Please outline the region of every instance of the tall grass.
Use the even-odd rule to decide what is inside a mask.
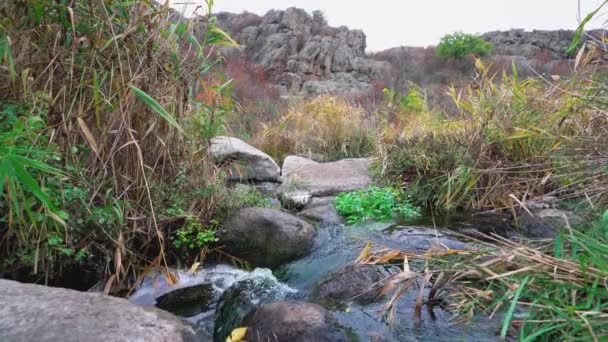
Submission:
[[[219,117],[226,104],[222,99],[226,86],[214,87],[213,67],[220,62],[213,45],[236,45],[229,36],[215,26],[213,17],[207,15],[197,24],[183,20],[179,14],[165,6],[158,7],[147,1],[84,1],[10,0],[0,5],[0,104],[18,103],[23,109],[16,122],[33,120],[32,113],[44,108],[43,128],[28,132],[30,141],[13,149],[3,143],[1,158],[1,178],[0,207],[9,209],[0,222],[0,245],[3,271],[13,273],[31,268],[37,274],[38,265],[44,262],[46,277],[52,276],[64,263],[91,261],[107,279],[107,291],[151,265],[166,265],[165,256],[166,233],[159,219],[159,203],[155,203],[155,185],[172,182],[181,167],[188,167],[192,189],[203,188],[214,182],[215,169],[206,160],[205,139],[200,137],[201,126],[218,128],[222,125],[207,125]],[[186,209],[195,213],[203,221],[211,219],[214,203],[212,194],[194,197]],[[26,215],[16,220],[18,203],[27,203],[30,212],[45,213],[61,226],[43,226],[39,219]],[[41,246],[58,245],[65,253],[38,257]],[[47,165],[44,159],[36,157],[36,150],[55,149],[56,158]],[[16,123],[2,132],[2,140],[11,139],[20,126]],[[201,89],[213,91],[207,101],[192,101]],[[55,209],[61,205],[71,214],[62,221]],[[60,176],[56,169],[62,169],[69,177]],[[30,192],[36,200],[28,200]]]
[[[606,177],[608,149],[607,133],[608,121],[601,109],[605,107],[601,82],[585,73],[568,80],[552,82],[539,78],[520,79],[515,69],[512,75],[503,74],[499,80],[490,67],[477,60],[477,81],[463,90],[450,89],[451,95],[459,110],[457,116],[446,116],[436,111],[418,117],[414,125],[406,126],[394,139],[384,139],[382,149],[385,175],[408,183],[420,192],[419,198],[427,199],[432,205],[449,210],[458,207],[478,209],[510,208],[519,203],[549,194],[559,195],[563,198],[588,198],[591,202],[599,204],[606,203],[608,185]]]
[[[253,143],[280,160],[290,154],[309,156],[320,161],[330,161],[345,158],[368,156],[374,154],[375,144],[375,135],[377,131],[378,123],[375,116],[370,116],[359,106],[345,99],[329,96],[323,96],[308,100],[296,100],[290,107],[287,113],[278,119],[267,122],[262,122],[261,128],[253,139]]]

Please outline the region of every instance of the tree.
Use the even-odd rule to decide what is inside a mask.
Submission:
[[[441,58],[451,58],[462,59],[468,55],[472,54],[478,57],[483,57],[489,55],[493,49],[493,45],[482,38],[476,35],[459,32],[446,35],[442,37],[436,51],[438,56]]]

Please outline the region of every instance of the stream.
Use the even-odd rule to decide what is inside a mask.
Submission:
[[[142,305],[155,305],[159,297],[178,289],[204,284],[209,287],[211,295],[209,305],[200,313],[185,319],[193,324],[206,336],[212,336],[216,305],[222,293],[236,282],[247,279],[266,278],[277,282],[284,298],[305,300],[313,288],[333,270],[353,262],[361,252],[367,242],[374,242],[380,245],[412,251],[426,251],[433,243],[438,241],[451,248],[465,248],[465,244],[429,227],[434,220],[437,226],[451,225],[452,219],[436,220],[425,218],[408,225],[398,225],[394,222],[382,223],[367,223],[353,226],[331,225],[320,226],[315,249],[309,256],[283,266],[274,273],[279,275],[280,282],[269,269],[256,269],[248,272],[225,264],[207,266],[194,274],[183,271],[179,272],[179,285],[169,285],[163,276],[150,275],[130,298],[132,302]],[[406,293],[397,303],[393,322],[389,325],[382,317],[382,310],[385,300],[381,300],[377,303],[365,306],[350,304],[347,310],[332,310],[333,315],[343,326],[348,328],[354,340],[363,341],[496,341],[501,321],[496,318],[491,321],[484,317],[476,318],[472,324],[451,324],[450,320],[451,314],[437,306],[432,307],[424,306],[420,321],[415,318],[414,308],[417,292],[417,288]],[[482,228],[491,224],[500,227],[500,221],[476,221],[467,217],[453,219],[453,229],[458,231]]]

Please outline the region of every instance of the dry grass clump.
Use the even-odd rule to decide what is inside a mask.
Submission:
[[[475,248],[468,250],[453,250],[439,244],[425,253],[402,251],[368,245],[359,257],[358,262],[373,264],[390,264],[401,267],[401,271],[383,281],[383,293],[390,295],[385,307],[386,312],[390,314],[395,304],[403,294],[417,288],[418,294],[416,309],[419,314],[423,305],[439,305],[452,312],[454,322],[462,323],[473,320],[477,314],[484,313],[492,319],[501,321],[501,337],[517,335],[520,340],[534,341],[574,340],[601,341],[608,335],[608,267],[604,261],[608,251],[608,211],[603,219],[586,233],[570,230],[552,240],[532,243],[511,241],[497,236],[483,236],[483,241],[475,240]],[[410,262],[423,265],[416,270],[410,267]]]
[[[306,155],[321,161],[329,161],[344,158],[368,156],[374,152],[378,122],[376,118],[368,116],[362,108],[344,99],[330,96],[323,96],[310,100],[301,100],[291,105],[287,113],[278,120],[262,124],[262,130],[253,139],[253,143],[280,160],[286,156],[292,154]]]

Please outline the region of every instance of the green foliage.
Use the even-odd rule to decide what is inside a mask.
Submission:
[[[413,206],[405,194],[390,187],[382,188],[373,186],[368,189],[349,193],[342,193],[336,198],[335,205],[338,212],[346,218],[348,224],[354,224],[369,220],[373,220],[384,221],[392,219],[396,213],[402,217],[407,218],[415,217],[420,215],[420,208]]]
[[[412,85],[412,89],[406,94],[401,96],[395,91],[387,88],[383,88],[384,100],[390,112],[396,111],[403,116],[409,116],[409,114],[420,114],[427,110],[426,100],[422,93],[422,89],[419,88]]]
[[[592,19],[598,15],[602,8],[608,5],[608,1],[604,1],[593,11],[588,14],[587,15],[580,24],[575,32],[574,37],[566,53],[569,55],[573,55],[580,43],[584,30],[586,26]]]
[[[0,102],[0,236],[5,234],[5,238],[28,247],[18,253],[20,261],[26,262],[35,267],[39,261],[36,256],[52,259],[55,254],[71,255],[74,251],[65,246],[66,241],[60,237],[65,235],[67,227],[65,221],[69,216],[65,211],[61,210],[56,199],[48,193],[58,185],[59,179],[65,177],[64,173],[52,165],[59,157],[44,130],[47,110],[42,97],[39,102],[32,105]],[[28,233],[20,228],[28,225]],[[10,263],[12,259],[6,259],[3,263]],[[7,234],[10,230],[16,233]],[[2,226],[8,228],[4,232]]]
[[[419,92],[415,90],[411,90],[407,95],[401,97],[399,101],[399,105],[401,109],[407,112],[419,113],[426,109],[426,103],[423,97]]]
[[[492,44],[480,37],[475,35],[458,32],[455,33],[446,35],[442,37],[436,51],[438,56],[441,58],[452,58],[461,59],[471,54],[480,57],[488,56],[492,52],[493,48]]]
[[[173,238],[173,243],[176,248],[186,247],[190,249],[199,249],[211,245],[219,240],[216,236],[216,232],[214,228],[205,228],[194,215],[188,214],[185,218],[185,226],[175,232],[175,236]]]

